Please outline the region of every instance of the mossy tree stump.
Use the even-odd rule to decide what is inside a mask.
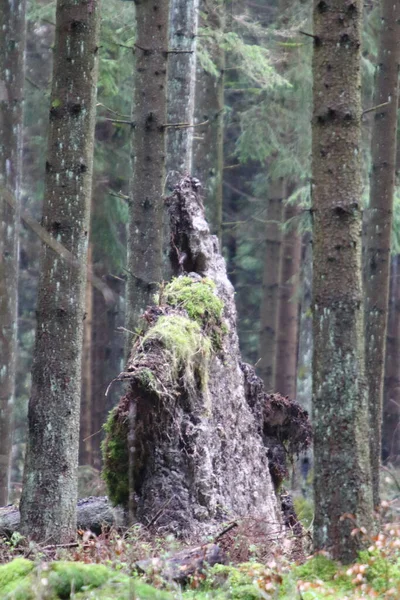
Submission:
[[[282,530],[280,511],[269,471],[267,452],[257,410],[252,406],[246,393],[236,328],[236,312],[233,288],[228,279],[224,260],[219,252],[217,238],[210,235],[198,189],[198,181],[185,176],[167,202],[171,225],[170,259],[176,278],[166,285],[162,285],[153,305],[144,314],[142,332],[134,339],[126,370],[118,377],[128,381],[128,389],[117,407],[111,412],[106,425],[106,439],[104,443],[105,475],[112,501],[130,507],[131,516],[141,522],[184,536],[211,533],[224,521],[244,516],[265,517],[265,527],[274,539]]]

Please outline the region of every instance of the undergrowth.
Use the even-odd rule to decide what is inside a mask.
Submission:
[[[262,562],[257,558],[241,564],[216,565],[193,577],[182,587],[171,581],[162,580],[160,575],[150,570],[146,576],[140,574],[135,567],[136,561],[159,555],[166,559],[183,547],[172,536],[156,538],[144,527],[137,525],[121,536],[116,530],[98,536],[85,532],[76,548],[49,547],[43,548],[15,544],[2,540],[2,559],[12,561],[0,567],[0,598],[7,600],[50,600],[67,599],[129,600],[133,598],[147,600],[201,600],[216,599],[255,600],[261,598],[284,600],[355,600],[366,598],[400,598],[400,524],[388,522],[377,536],[369,537],[366,533],[355,530],[354,535],[363,534],[369,546],[361,552],[357,561],[349,566],[341,565],[322,553],[310,557],[302,564],[291,563],[281,552],[276,551]],[[21,557],[24,553],[30,555],[31,561]],[[21,542],[20,536],[14,541]]]

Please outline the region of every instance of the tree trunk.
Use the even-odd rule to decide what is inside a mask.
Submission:
[[[200,179],[203,186],[207,219],[210,224],[212,233],[216,234],[221,242],[222,235],[223,181],[224,151],[224,83],[225,53],[221,45],[214,41],[207,48],[211,55],[211,59],[216,67],[217,75],[210,73],[202,66],[200,61],[197,62],[197,72],[195,92],[195,124],[205,123],[194,130],[193,143],[193,174]],[[224,23],[224,7],[215,3],[211,6],[204,0],[200,1],[200,11],[207,16],[201,19],[200,25],[210,27],[216,31],[223,31]],[[200,39],[199,43],[204,43],[204,39]]]
[[[400,256],[398,255],[391,259],[391,278],[389,302],[389,311],[387,332],[384,389],[383,421],[382,442],[382,457],[385,462],[390,462],[398,465],[400,460]]]
[[[153,296],[162,277],[163,201],[165,173],[165,147],[167,112],[167,70],[168,48],[169,0],[155,0],[151,2],[140,0],[136,5],[137,37],[135,47],[135,77],[132,119],[135,123],[132,136],[132,167],[133,173],[130,195],[130,215],[128,241],[127,330],[134,331],[138,326],[140,317],[147,305],[151,303]]]
[[[262,414],[267,403],[257,383],[254,394],[246,394],[245,373],[242,369],[236,327],[236,313],[233,287],[227,278],[225,263],[219,252],[217,239],[210,235],[198,193],[197,180],[186,176],[169,200],[171,224],[171,261],[174,273],[184,273],[161,290],[159,304],[149,308],[145,315],[148,327],[143,337],[135,342],[125,371],[119,378],[129,380],[127,392],[110,416],[106,426],[105,461],[104,476],[108,484],[110,497],[115,503],[132,503],[137,520],[187,537],[214,532],[223,519],[256,514],[270,535],[279,536],[281,531],[280,515],[268,468],[267,449],[262,440],[263,426]]]
[[[369,393],[370,427],[370,456],[371,462],[374,506],[379,506],[380,502],[379,488],[381,456],[381,435],[384,365],[388,303],[391,239],[396,162],[397,120],[400,55],[400,3],[389,0],[381,0],[381,28],[377,64],[377,75],[374,99],[374,106],[390,103],[380,107],[374,114],[371,145],[372,165],[369,208],[367,217],[365,290],[366,370]]]
[[[170,0],[169,43],[168,70],[168,108],[167,151],[166,167],[168,188],[172,192],[175,186],[185,173],[191,173],[192,167],[193,127],[187,125],[193,125],[194,109],[196,69],[196,48],[199,0]],[[178,124],[174,128],[173,124]]]
[[[312,145],[314,270],[313,275],[313,333],[314,337],[313,370],[314,476],[315,509],[314,544],[316,550],[324,549],[332,551],[332,556],[345,562],[355,559],[361,543],[360,537],[351,535],[355,521],[342,515],[352,514],[358,526],[370,528],[373,522],[369,451],[368,402],[364,367],[363,300],[361,270],[361,208],[362,188],[361,165],[361,108],[360,85],[362,0],[335,0],[329,3],[314,0],[314,55],[313,62],[314,84],[313,141]]]
[[[79,260],[79,265],[65,262],[46,245],[42,245],[37,313],[37,329],[32,372],[32,388],[28,414],[29,428],[23,490],[21,501],[21,528],[24,534],[36,540],[64,542],[74,537],[76,529],[77,470],[78,463],[82,341],[85,300],[86,267],[92,176],[100,8],[98,0],[59,0],[57,4],[56,30],[43,214],[43,225]]]
[[[304,237],[304,245],[303,254],[301,308],[300,310],[298,359],[296,399],[310,414],[311,412],[312,382],[312,352],[313,348],[311,308],[312,304],[312,249],[310,236],[307,232]]]
[[[296,395],[297,371],[298,341],[299,309],[298,295],[301,260],[301,237],[296,230],[297,224],[284,235],[280,268],[279,287],[279,305],[278,334],[276,344],[275,390],[283,395],[294,399]],[[287,205],[285,211],[285,223],[299,215],[296,206]]]
[[[285,188],[283,180],[278,180],[269,192],[265,241],[264,266],[262,288],[262,301],[260,315],[259,361],[258,368],[260,375],[263,380],[267,392],[273,391],[275,379],[276,344],[278,327],[278,309],[279,281],[281,257],[282,239],[281,227],[283,216],[283,199],[285,195]]]
[[[83,339],[82,374],[81,408],[80,411],[80,432],[79,455],[79,465],[92,465],[92,430],[91,425],[93,405],[92,404],[92,337],[93,313],[93,288],[89,280],[86,285],[85,308]],[[93,266],[92,259],[92,246],[90,242],[88,249],[87,263],[88,265],[88,271],[91,271]]]
[[[6,0],[1,0],[0,5],[0,193],[0,383],[0,505],[5,505],[8,499],[12,442],[12,422],[15,386],[17,342],[17,328],[18,306],[17,300],[18,278],[20,191],[22,168],[23,102],[25,62],[25,22],[26,0],[16,0],[13,4]],[[7,190],[15,198],[15,207],[11,209],[3,194],[3,190]]]

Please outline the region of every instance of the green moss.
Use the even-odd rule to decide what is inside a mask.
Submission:
[[[196,375],[204,388],[207,382],[207,371],[211,350],[211,343],[208,337],[204,335],[198,323],[184,316],[178,315],[161,316],[145,335],[142,341],[142,347],[146,352],[146,346],[155,341],[161,344],[168,355],[168,366],[171,371],[171,377],[175,379],[182,375],[185,386],[189,390],[196,387]]]
[[[48,583],[58,598],[63,599],[70,599],[71,591],[78,592],[84,588],[88,589],[93,588],[98,588],[107,582],[114,574],[108,568],[103,565],[97,564],[84,564],[76,562],[54,562],[51,567],[48,577]]]
[[[200,281],[185,276],[172,279],[165,289],[164,296],[166,303],[172,306],[185,308],[190,318],[198,322],[199,326],[204,326],[206,323],[213,322],[217,323],[222,319],[223,303],[215,294],[215,283],[211,280],[205,277]]]
[[[227,329],[222,323],[223,307],[223,301],[216,295],[215,291],[216,287],[214,282],[208,278],[204,278],[199,281],[185,276],[184,277],[174,278],[166,287],[164,291],[164,296],[165,302],[171,306],[184,308],[187,311],[189,318],[197,322],[200,326],[210,337],[212,344],[214,350],[220,350],[222,338]]]
[[[110,412],[106,422],[103,427],[106,433],[106,438],[102,443],[103,465],[102,476],[107,486],[109,499],[115,505],[123,505],[127,503],[129,495],[129,484],[128,480],[129,460],[127,440],[128,436],[128,420],[120,417],[118,413],[118,406]]]
[[[373,552],[364,551],[360,552],[359,562],[368,566],[366,573],[366,578],[369,584],[378,592],[384,592],[393,587],[396,589],[400,589],[400,556],[396,555],[389,558],[383,555],[376,548]]]
[[[11,597],[17,600],[24,598],[28,598],[28,596],[22,596],[19,592],[18,596],[16,591],[19,588],[25,587],[29,583],[28,576],[34,569],[34,563],[28,560],[22,558],[18,558],[4,565],[0,565],[0,597],[3,598]]]
[[[156,393],[158,395],[160,394],[160,390],[157,382],[157,378],[148,366],[141,369],[135,372],[135,378],[145,390]]]
[[[49,600],[68,600],[72,597],[77,600],[130,600],[134,597],[143,600],[172,600],[173,596],[126,575],[114,572],[103,565],[60,561],[35,567],[34,563],[23,559],[16,559],[6,565],[0,567],[0,599],[5,600],[35,600],[39,598]]]
[[[314,517],[314,507],[312,502],[303,496],[298,496],[293,499],[295,511],[298,518],[307,530],[312,524]]]

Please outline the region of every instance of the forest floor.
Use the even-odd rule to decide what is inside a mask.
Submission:
[[[189,578],[183,584],[165,576],[164,567],[178,552],[189,548],[171,536],[155,537],[143,526],[136,525],[123,534],[114,529],[98,536],[82,531],[78,543],[58,546],[37,546],[26,542],[17,532],[9,539],[0,540],[0,600],[7,600],[167,600],[216,599],[253,600],[262,598],[288,600],[323,600],[374,598],[400,598],[400,538],[399,503],[400,479],[396,471],[386,469],[383,475],[383,492],[388,499],[382,503],[381,525],[380,532],[374,535],[355,529],[352,534],[363,536],[365,547],[354,564],[344,566],[331,560],[324,554],[305,556],[311,549],[312,505],[302,497],[296,500],[296,509],[303,526],[303,535],[284,545],[258,537],[250,521],[231,530],[218,542],[225,552],[226,564],[216,564]],[[157,567],[142,567],[150,564],[145,560],[156,556],[160,559]],[[303,551],[298,551],[299,543]]]

